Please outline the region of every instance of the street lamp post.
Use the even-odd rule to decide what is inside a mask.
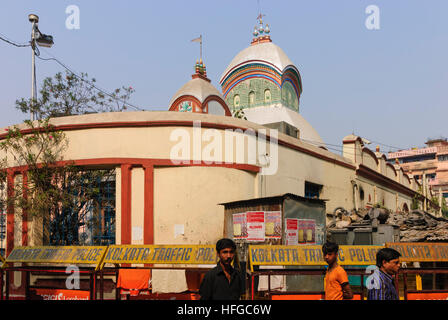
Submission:
[[[36,100],[36,91],[35,62],[35,49],[36,43],[35,38],[36,34],[35,30],[39,19],[37,15],[31,14],[28,17],[30,22],[32,23],[31,41],[32,57],[31,90],[31,108],[30,113],[31,121],[35,120],[34,117],[35,116],[34,111],[34,103]]]
[[[36,69],[35,65],[36,45],[50,48],[53,44],[53,36],[49,35],[42,34],[38,28],[39,17],[34,14],[29,14],[28,18],[32,25],[31,39],[32,59],[31,95],[31,106],[30,115],[31,121],[35,120],[35,114],[34,105],[37,100],[36,93]]]

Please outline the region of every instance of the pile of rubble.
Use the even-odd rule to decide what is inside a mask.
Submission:
[[[414,210],[408,213],[404,212],[391,214],[386,223],[398,225],[400,228],[400,241],[405,242],[439,241],[448,241],[448,220],[444,218],[438,218],[422,210]]]
[[[332,214],[327,214],[327,229],[335,228],[336,229],[343,229],[353,224],[359,225],[362,224],[369,224],[372,214],[372,210],[377,210],[378,219],[387,224],[398,226],[400,231],[400,242],[421,242],[425,241],[440,242],[448,241],[448,219],[435,217],[427,212],[420,210],[414,210],[410,212],[391,212],[386,209],[365,209],[349,212],[342,208],[336,208]]]

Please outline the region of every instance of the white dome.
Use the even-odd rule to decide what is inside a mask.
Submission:
[[[244,113],[248,121],[249,121],[263,125],[263,124],[280,122],[284,121],[300,130],[300,139],[307,143],[319,146],[326,146],[317,131],[298,113],[284,106],[279,105],[277,106],[266,106],[250,108],[245,108]]]
[[[271,64],[278,69],[279,72],[281,72],[289,65],[293,65],[292,61],[288,57],[282,49],[278,46],[271,42],[265,42],[256,44],[250,46],[238,53],[230,63],[222,75],[220,82],[222,82],[229,72],[235,67],[243,63],[250,63],[256,61],[262,61]]]
[[[186,95],[190,95],[196,98],[202,103],[205,99],[211,95],[215,95],[219,97],[224,100],[222,95],[218,89],[213,86],[210,82],[200,78],[196,78],[189,81],[184,85],[175,93],[169,104],[170,107],[174,101],[181,96]]]

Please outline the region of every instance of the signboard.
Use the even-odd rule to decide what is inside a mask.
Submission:
[[[264,241],[265,239],[265,213],[262,211],[253,212],[251,211],[246,213],[247,225],[247,241]]]
[[[249,245],[249,257],[251,265],[286,265],[290,266],[323,265],[327,265],[323,258],[322,249],[322,245],[302,245],[290,246],[268,245]],[[376,265],[376,254],[379,249],[384,248],[381,246],[347,246],[339,245],[338,263],[341,265]]]
[[[448,262],[448,243],[386,243],[386,247],[391,248],[397,250],[401,254],[400,261],[407,262]]]
[[[34,247],[15,247],[6,259],[6,263],[18,262],[25,263],[48,263],[79,264],[85,264],[98,265],[101,261],[106,251],[107,247],[105,246],[38,246]]]
[[[110,245],[104,257],[103,264],[107,263],[114,264],[123,264],[121,263],[131,264],[135,263],[140,264],[217,264],[216,248],[215,245]]]
[[[43,300],[90,300],[90,291],[74,290],[52,289],[45,289],[35,288],[37,289],[32,289],[39,300],[40,297]]]
[[[233,229],[233,237],[235,240],[239,240],[243,239],[249,241],[263,241],[266,239],[281,239],[282,226],[281,211],[260,211],[256,212],[236,213],[232,215]]]
[[[281,239],[282,226],[281,219],[281,211],[269,211],[265,212],[265,237],[269,239]]]
[[[298,222],[298,242],[302,244],[315,244],[316,242],[316,224],[315,220],[311,219],[299,219]]]
[[[232,215],[233,225],[233,235],[234,239],[246,239],[247,237],[247,228],[246,213],[237,213]]]
[[[298,243],[298,219],[291,218],[287,218],[285,223],[286,225],[286,237],[285,241],[287,246],[293,245],[297,245]]]

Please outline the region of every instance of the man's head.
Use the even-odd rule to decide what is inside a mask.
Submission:
[[[382,248],[377,252],[376,259],[376,263],[379,268],[384,272],[385,272],[390,275],[395,275],[398,271],[400,267],[399,257],[402,255],[397,251],[393,249],[389,248]]]
[[[230,239],[226,238],[224,238],[217,241],[216,245],[216,249],[218,256],[220,260],[225,266],[229,266],[233,260],[235,256],[236,249],[236,245],[234,241]]]
[[[337,260],[338,252],[339,248],[338,244],[331,242],[326,242],[322,247],[322,251],[324,256],[324,260],[330,265],[333,265]]]

